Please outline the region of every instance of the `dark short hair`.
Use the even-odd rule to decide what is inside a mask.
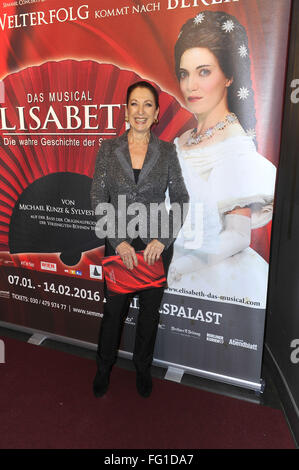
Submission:
[[[159,95],[157,89],[150,83],[146,81],[138,81],[129,86],[127,90],[127,94],[126,101],[127,105],[128,105],[131,93],[132,93],[134,89],[139,88],[146,88],[151,91],[154,97],[154,99],[156,107],[157,109],[159,106]]]

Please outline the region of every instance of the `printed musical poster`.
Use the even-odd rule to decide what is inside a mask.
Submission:
[[[118,0],[85,1],[65,0],[9,0],[0,2],[1,55],[0,60],[0,293],[1,308],[0,321],[96,344],[105,302],[102,261],[105,243],[96,235],[97,217],[91,205],[90,194],[97,153],[103,141],[120,136],[128,127],[125,119],[127,87],[137,81],[146,80],[155,86],[159,94],[159,116],[151,131],[161,139],[175,144],[182,172],[190,198],[189,212],[174,244],[174,253],[160,310],[160,321],[155,356],[157,362],[180,367],[194,374],[209,374],[219,380],[237,379],[247,386],[259,383],[263,345],[271,235],[276,179],[279,161],[280,135],[291,1],[275,2],[268,0],[162,0],[158,1]],[[132,353],[138,312],[138,294],[132,301],[119,349],[126,353]],[[221,120],[205,127],[217,106],[225,95],[228,112]]]

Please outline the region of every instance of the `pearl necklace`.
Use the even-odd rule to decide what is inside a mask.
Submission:
[[[238,120],[237,116],[233,113],[229,113],[224,119],[223,121],[219,121],[215,126],[209,128],[202,134],[198,134],[196,128],[193,129],[190,136],[185,145],[191,146],[192,145],[196,145],[206,139],[212,138],[216,131],[221,130],[222,130],[229,125],[230,125],[238,121]]]

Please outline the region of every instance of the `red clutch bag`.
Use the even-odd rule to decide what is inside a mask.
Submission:
[[[143,251],[136,252],[138,263],[132,270],[127,269],[119,255],[103,257],[102,262],[103,272],[105,277],[107,288],[110,294],[122,294],[129,293],[154,287],[161,287],[167,285],[163,262],[162,257],[152,265],[148,265],[145,261],[143,255]]]

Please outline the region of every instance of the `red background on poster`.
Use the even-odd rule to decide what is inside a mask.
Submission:
[[[128,70],[132,70],[143,78],[154,81],[163,90],[173,95],[183,104],[174,71],[173,49],[181,26],[188,19],[195,16],[201,10],[223,10],[235,16],[245,27],[248,33],[252,67],[252,78],[254,91],[257,122],[256,131],[259,152],[268,158],[277,166],[278,162],[280,135],[280,122],[271,118],[282,110],[282,95],[284,75],[284,67],[280,68],[279,73],[273,77],[271,59],[279,60],[280,54],[285,54],[287,34],[285,24],[290,11],[284,2],[279,6],[275,5],[275,15],[273,15],[273,2],[262,0],[243,0],[206,6],[200,1],[179,1],[141,2],[132,0],[127,7],[126,2],[117,2],[117,7],[123,14],[117,16],[116,7],[108,0],[97,2],[69,1],[48,0],[23,6],[2,8],[1,16],[18,14],[41,11],[65,9],[75,21],[69,21],[7,29],[1,32],[1,50],[0,75],[2,79],[12,71],[54,60],[60,61],[66,58],[95,60],[104,63],[111,63]],[[255,230],[252,235],[252,246],[267,260],[269,256],[271,223],[265,228]],[[87,4],[89,12],[88,19],[80,19],[77,14],[78,7]],[[147,5],[147,12],[132,14],[132,6]],[[87,11],[82,8],[81,17]],[[265,84],[267,84],[267,92],[265,100]],[[269,35],[270,31],[275,31],[275,35]],[[269,49],[276,52],[271,56]],[[269,100],[270,96],[279,98]],[[114,7],[115,17],[111,14]],[[271,36],[271,43],[266,42]],[[61,18],[65,16],[63,11]]]

